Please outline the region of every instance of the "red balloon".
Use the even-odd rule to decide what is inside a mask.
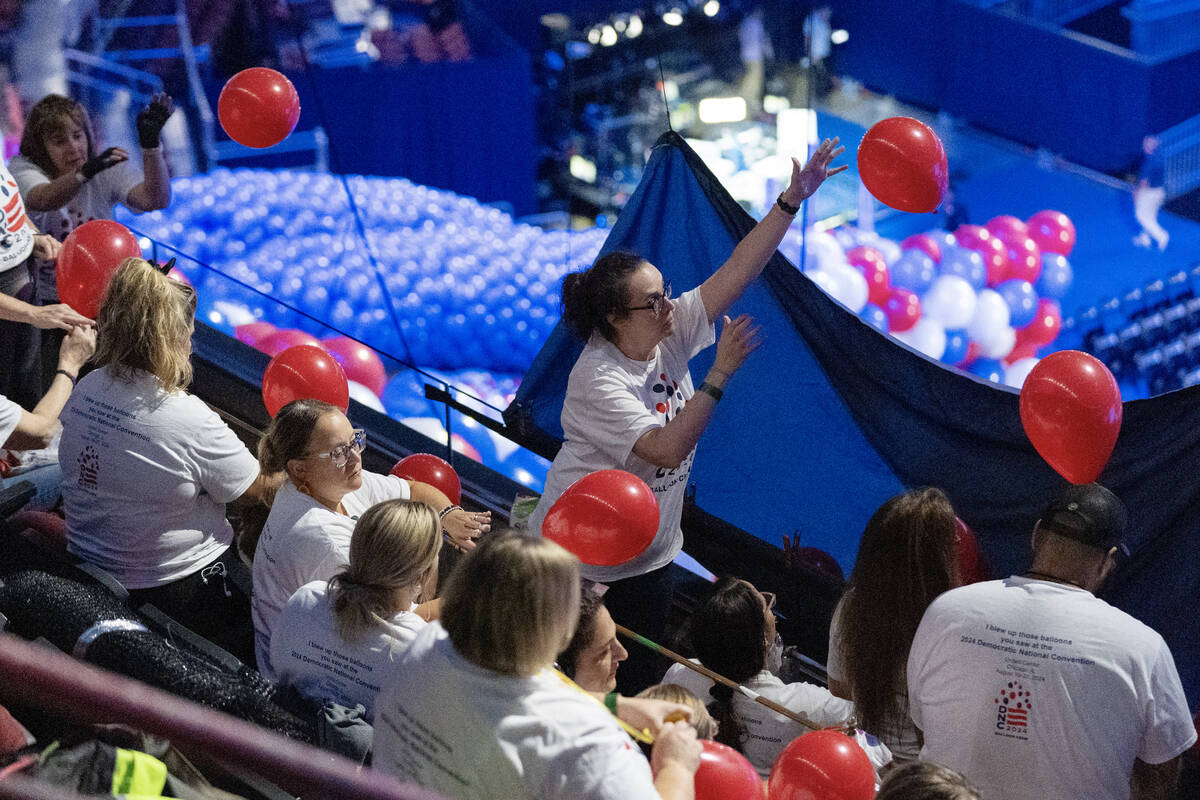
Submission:
[[[960,518],[956,517],[955,545],[956,563],[960,585],[965,585],[990,579],[988,571],[979,551],[976,536],[969,526]]]
[[[846,253],[847,262],[862,272],[867,281],[869,292],[868,302],[881,306],[886,300],[890,291],[890,284],[887,263],[882,253],[874,248],[867,246],[857,246]]]
[[[1027,237],[1029,233],[1026,224],[1017,217],[1009,215],[1001,215],[993,218],[987,222],[985,226],[990,233],[1002,239]]]
[[[271,323],[259,321],[236,326],[234,330],[235,336],[238,340],[253,347],[257,348],[260,341],[270,335],[276,332],[277,328]]]
[[[1023,338],[1021,334],[1022,329],[1017,331],[1017,337],[1016,342],[1010,352],[1002,358],[1002,361],[1007,367],[1024,358],[1035,357],[1038,345]]]
[[[322,340],[322,345],[342,366],[349,380],[359,383],[367,387],[377,395],[381,396],[387,382],[387,374],[381,359],[371,348],[354,339],[342,336]]]
[[[801,564],[816,572],[823,574],[839,583],[844,582],[845,578],[841,567],[832,555],[816,547],[803,546],[792,548],[789,560],[792,564]]]
[[[461,503],[461,485],[459,477],[449,463],[435,455],[424,453],[414,453],[402,459],[395,464],[390,472],[399,477],[432,485],[448,497],[453,504]]]
[[[1113,375],[1103,363],[1091,355],[1079,351],[1065,350],[1053,353],[1040,360],[1027,377],[1019,396],[1020,417],[1027,436],[1043,459],[1064,478],[1075,484],[1085,484],[1096,480],[1109,460],[1120,430],[1122,415],[1120,390]]]
[[[271,418],[286,404],[296,399],[315,399],[324,401],[338,407],[344,412],[348,409],[349,397],[347,381],[341,367],[332,356],[318,346],[298,345],[289,348],[272,358],[263,374],[262,387],[263,401]]]
[[[792,741],[777,757],[768,780],[768,800],[872,800],[875,795],[875,774],[869,758],[852,738],[833,730],[821,730],[808,733]]]
[[[1067,215],[1059,211],[1051,210],[1044,210],[1036,213],[1027,222],[1030,236],[1042,252],[1056,253],[1066,256],[1070,254],[1076,242],[1076,233],[1074,225]]]
[[[917,295],[907,289],[892,289],[882,306],[889,322],[889,330],[893,333],[905,331],[914,327],[921,318],[922,312],[920,300]]]
[[[746,757],[732,748],[712,740],[701,740],[702,750],[699,767],[694,776],[694,800],[761,800],[764,794],[764,783]]]
[[[553,504],[543,520],[542,535],[556,542],[574,554],[584,563],[599,566],[613,566],[622,564],[642,553],[654,539],[659,526],[659,508],[652,490],[637,476],[621,470],[601,470],[582,477],[570,486]]]
[[[1038,347],[1048,345],[1056,339],[1061,329],[1062,321],[1061,310],[1057,302],[1048,298],[1039,298],[1037,311],[1034,320],[1028,325],[1018,331],[1018,342],[1027,341]]]
[[[1004,246],[1008,262],[1008,271],[1005,279],[1018,279],[1036,283],[1042,272],[1041,253],[1033,239],[1028,236],[1018,236],[1014,234],[995,234],[994,238],[998,239]]]
[[[917,249],[927,254],[936,263],[940,263],[941,257],[941,246],[935,238],[927,234],[922,233],[912,235],[904,239],[901,243],[901,249]]]
[[[1008,278],[1009,264],[1005,245],[984,227],[976,225],[962,225],[953,233],[960,246],[979,252],[983,258],[987,272],[987,286],[995,286]]]
[[[977,360],[981,354],[981,348],[977,342],[969,339],[966,354],[962,360],[956,364],[959,368],[966,369]]]
[[[56,282],[60,299],[82,315],[92,319],[96,318],[103,295],[114,272],[126,258],[141,258],[143,253],[136,237],[122,224],[109,220],[93,220],[83,224],[70,233],[64,241],[57,261]]]
[[[294,129],[300,114],[299,96],[293,84],[282,74],[269,68],[253,67],[237,73],[224,86],[218,100],[218,116],[222,127],[230,138],[246,147],[268,148],[284,140]]]
[[[324,349],[315,337],[303,331],[295,329],[279,329],[274,332],[261,336],[253,346],[271,356],[275,356],[292,347],[302,345],[306,345]]]
[[[857,156],[859,172],[864,184],[875,197],[888,206],[905,212],[926,213],[935,211],[941,203],[948,186],[949,169],[946,154],[940,140],[934,131],[922,122],[908,117],[893,117],[878,122],[868,130],[859,146]]]

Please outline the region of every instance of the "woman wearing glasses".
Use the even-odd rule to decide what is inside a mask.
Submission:
[[[662,634],[673,591],[666,570],[682,547],[681,512],[695,449],[730,378],[759,343],[758,329],[746,314],[732,321],[724,314],[761,272],[783,238],[802,202],[827,178],[847,168],[829,166],[842,151],[835,140],[822,142],[803,169],[794,158],[791,181],[769,213],[737,246],[728,260],[699,287],[674,298],[657,267],[629,252],[604,255],[588,270],[568,275],[563,283],[564,318],[587,344],[571,372],[561,417],[565,439],[547,477],[544,493],[528,524],[531,530],[539,533],[545,514],[566,488],[586,474],[603,469],[624,469],[642,478],[654,492],[661,512],[658,534],[645,552],[623,565],[607,567],[583,565],[583,577],[611,585],[605,600],[616,620],[653,639]],[[622,671],[622,690],[632,693],[656,682],[656,660],[634,652]],[[714,342],[714,322],[724,316],[725,323],[712,368],[694,392],[687,361]]]
[[[255,655],[259,669],[268,679],[276,676],[270,659],[272,634],[284,606],[295,591],[311,581],[330,580],[347,562],[355,521],[373,505],[393,498],[425,503],[438,512],[444,531],[455,546],[471,549],[476,538],[490,529],[490,514],[465,512],[432,485],[364,471],[360,455],[365,445],[365,432],[354,428],[340,408],[312,399],[293,401],[280,409],[259,443],[258,456],[265,471],[282,471],[287,475],[273,500],[254,553],[252,610],[255,630]]]
[[[190,286],[168,278],[146,260],[131,258],[122,262],[109,283],[97,318],[96,370],[79,380],[61,417],[63,429],[59,450],[69,552],[112,573],[130,592],[134,607],[149,601],[183,624],[249,658],[249,600],[225,578],[227,559],[235,558],[232,529],[225,516],[225,504],[239,500],[260,502],[271,481],[252,454],[213,410],[185,390],[192,377],[190,358],[196,296]]]
[[[724,576],[690,619],[690,639],[699,663],[778,704],[802,714],[821,727],[841,726],[855,714],[853,704],[837,697],[821,686],[800,682],[785,684],[773,673],[780,668],[782,647],[777,635],[773,610],[774,594],[759,591],[748,581]],[[778,754],[794,739],[809,729],[678,663],[667,671],[662,683],[681,685],[708,702],[706,707],[718,725],[717,741],[741,751],[763,777],[767,777]]]

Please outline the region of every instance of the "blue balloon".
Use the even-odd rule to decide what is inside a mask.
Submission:
[[[875,304],[867,303],[859,314],[860,318],[881,332],[885,334],[889,333],[890,326],[886,313],[882,308]]]
[[[965,329],[951,329],[946,331],[946,346],[941,359],[944,363],[954,365],[962,361],[967,355],[969,343],[969,338]]]
[[[1041,274],[1036,285],[1037,292],[1042,296],[1057,300],[1061,300],[1067,292],[1073,280],[1073,272],[1070,264],[1066,257],[1057,253],[1043,253],[1041,258],[1042,268]]]
[[[975,361],[968,370],[970,373],[996,383],[1004,383],[1004,365],[1000,360],[982,358]]]
[[[908,249],[890,266],[889,271],[890,282],[893,287],[904,288],[919,294],[924,293],[932,284],[937,274],[936,264],[926,253],[916,249]]]
[[[434,406],[424,395],[424,377],[413,370],[405,369],[394,376],[385,387],[381,400],[389,415],[396,418],[432,416],[438,418],[438,413]]]
[[[965,248],[947,245],[943,246],[940,273],[944,275],[954,275],[964,278],[977,291],[985,288],[987,275],[986,267],[979,252]]]
[[[1010,311],[1010,325],[1015,328],[1021,328],[1032,322],[1036,315],[1038,304],[1038,298],[1037,293],[1032,284],[1027,281],[1016,279],[1010,279],[999,284],[996,289],[1008,306]]]

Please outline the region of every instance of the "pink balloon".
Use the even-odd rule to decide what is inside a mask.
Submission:
[[[874,248],[867,246],[860,246],[852,249],[846,253],[847,262],[862,272],[867,281],[869,293],[868,302],[882,306],[886,300],[890,289],[889,275],[886,260],[882,253]]]
[[[1062,212],[1053,210],[1044,210],[1036,213],[1028,221],[1029,235],[1043,252],[1057,253],[1066,256],[1070,254],[1076,242],[1076,233],[1074,225],[1067,215]]]
[[[342,336],[324,339],[321,344],[341,365],[346,373],[348,380],[357,382],[367,387],[381,397],[387,382],[387,374],[381,359],[371,348],[354,339]]]
[[[895,288],[890,292],[883,306],[889,322],[889,330],[893,333],[906,331],[914,327],[920,319],[922,314],[920,300],[917,295],[906,289]]]
[[[235,328],[235,337],[240,341],[253,347],[257,348],[261,340],[276,332],[277,328],[273,324],[259,321],[240,325]]]
[[[1009,263],[1005,245],[984,227],[976,225],[962,225],[953,233],[960,246],[979,252],[983,258],[987,272],[987,284],[990,288],[1008,279]]]
[[[1025,222],[1014,216],[1008,215],[1000,215],[993,218],[987,222],[985,226],[990,233],[1003,239],[1014,237],[1027,237],[1029,233]]]

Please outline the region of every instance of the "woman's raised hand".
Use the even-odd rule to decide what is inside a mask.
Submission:
[[[762,342],[761,329],[750,315],[744,314],[732,320],[725,314],[724,325],[717,346],[717,351],[712,368],[731,376],[742,364],[745,360]]]
[[[789,205],[798,206],[815,192],[827,178],[848,169],[847,164],[830,168],[831,161],[845,152],[845,148],[838,146],[839,138],[825,139],[813,153],[807,163],[802,167],[796,158],[792,158],[793,167],[791,181],[782,197]]]

